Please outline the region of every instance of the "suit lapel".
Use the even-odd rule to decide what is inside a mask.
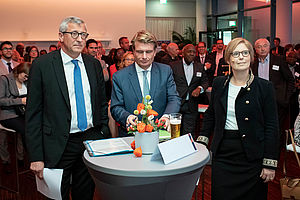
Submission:
[[[95,76],[96,71],[94,70],[93,65],[92,63],[87,61],[86,56],[83,54],[81,54],[83,59],[84,64],[88,78],[89,83],[90,87],[90,91],[91,99],[92,108],[96,108],[95,107],[95,100],[96,98],[95,93],[97,84],[97,80],[95,78],[98,76]],[[93,110],[95,109],[91,109]]]
[[[130,67],[129,75],[128,79],[131,84],[137,99],[138,99],[138,102],[142,102],[142,94],[139,82],[137,73],[135,68],[135,64],[132,65],[128,67]]]
[[[184,70],[183,62],[184,61],[180,60],[180,66],[178,66],[179,74],[181,74],[184,80],[184,82],[186,85],[187,87],[188,85]]]
[[[152,99],[156,98],[155,97],[155,92],[159,81],[158,79],[159,75],[159,71],[158,67],[156,63],[154,63],[152,64],[151,75],[150,91],[151,100]]]
[[[53,59],[53,66],[58,83],[59,86],[61,90],[63,96],[69,109],[70,109],[70,102],[67,85],[66,81],[65,74],[63,66],[62,59],[60,55],[60,51],[58,51],[54,54]]]

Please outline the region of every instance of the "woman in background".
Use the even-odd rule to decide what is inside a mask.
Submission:
[[[131,51],[127,51],[122,57],[121,62],[119,68],[119,70],[124,68],[134,63],[134,57],[132,52]]]
[[[25,120],[24,116],[20,116],[16,111],[15,106],[26,105],[26,101],[27,89],[26,82],[28,78],[29,72],[31,65],[30,63],[21,63],[13,69],[13,71],[7,75],[2,75],[0,78],[0,105],[1,109],[0,116],[0,124],[6,128],[14,130],[18,133],[17,156],[18,160],[22,161],[24,158],[24,153],[22,140],[24,144],[25,128]]]
[[[31,46],[29,50],[29,55],[30,56],[26,57],[25,62],[27,62],[32,63],[34,59],[37,59],[35,58],[39,57],[39,51],[37,47],[35,46]]]
[[[216,77],[213,82],[210,105],[205,114],[201,133],[197,140],[198,141],[207,145],[211,133],[214,132],[213,140],[210,148],[213,154],[212,159],[212,200],[231,200],[235,199],[252,200],[267,200],[268,182],[273,180],[275,176],[275,171],[277,164],[279,146],[278,127],[278,121],[274,91],[272,83],[268,81],[254,76],[250,68],[250,64],[254,59],[254,52],[251,43],[242,38],[236,38],[229,43],[224,56],[226,62],[230,64],[232,72],[229,76]]]

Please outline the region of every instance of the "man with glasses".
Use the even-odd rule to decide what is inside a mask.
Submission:
[[[264,38],[259,38],[261,39],[256,40],[254,47],[257,55],[257,57],[251,67],[253,71],[254,75],[272,82],[275,89],[277,104],[279,121],[280,125],[281,132],[287,128],[289,128],[284,126],[286,119],[288,115],[288,109],[290,98],[293,93],[294,89],[294,79],[292,74],[288,67],[286,62],[280,57],[274,55],[270,53],[270,44],[268,40]],[[283,144],[284,140],[281,140],[282,145]]]
[[[85,46],[88,35],[84,21],[76,17],[68,17],[62,21],[59,30],[59,40],[61,43],[61,49],[38,58],[33,62],[29,77],[26,120],[26,139],[30,162],[30,168],[39,178],[43,179],[43,172],[44,168],[54,168],[63,169],[62,183],[61,190],[62,199],[69,199],[70,184],[72,181],[72,200],[92,200],[94,192],[94,184],[82,160],[82,156],[85,149],[83,141],[88,140],[101,139],[109,137],[107,110],[107,104],[106,100],[103,75],[99,61],[92,57],[81,53]]]
[[[197,46],[197,48],[198,56],[195,57],[195,61],[200,63],[203,67],[207,75],[209,86],[213,85],[212,84],[214,72],[212,68],[212,62],[210,57],[207,52],[206,42],[199,42]]]
[[[2,75],[6,75],[11,72],[13,68],[17,66],[19,63],[12,60],[13,48],[13,44],[9,41],[5,41],[0,44],[0,53],[1,57],[0,66],[0,76]],[[11,171],[10,160],[10,156],[8,150],[8,146],[6,132],[2,130],[0,130],[0,157],[4,166],[3,168],[5,172],[10,173]],[[19,157],[20,157],[24,156],[22,155],[17,152]],[[1,113],[1,108],[0,111]]]
[[[153,61],[156,53],[157,43],[155,36],[147,31],[143,30],[136,33],[132,40],[133,50],[135,61],[136,62],[116,72],[113,77],[113,86],[111,98],[111,112],[114,119],[121,124],[122,128],[119,133],[119,136],[127,136],[126,126],[131,125],[136,125],[137,116],[134,115],[133,112],[138,104],[142,102],[146,95],[150,95],[153,101],[152,108],[159,113],[158,119],[165,119],[168,126],[169,122],[168,114],[179,112],[180,106],[180,99],[176,90],[176,86],[172,75],[172,71],[170,67],[166,65],[154,62]]]

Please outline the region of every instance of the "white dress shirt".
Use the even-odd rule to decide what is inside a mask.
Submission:
[[[188,65],[183,58],[183,63],[184,71],[188,86],[189,84],[190,86],[191,79],[192,81],[193,73],[193,66],[194,62],[192,62]],[[188,92],[186,99],[187,100],[189,100],[189,94]]]
[[[143,85],[144,87],[143,80],[143,71],[146,71],[146,70],[142,69],[136,62],[135,65],[136,69],[139,82],[140,88],[141,88],[142,96],[144,96]],[[149,88],[149,93],[151,89],[151,87],[150,89],[151,85],[151,75],[152,63],[148,69],[147,69],[148,72],[147,73],[147,77]]]
[[[8,65],[7,64],[8,62],[6,60],[2,59],[1,60],[3,63],[7,68],[7,72],[9,72]],[[17,66],[14,66],[13,62],[11,61],[13,60],[9,61],[10,64],[11,62],[11,68],[13,69]]]
[[[266,80],[269,80],[269,64],[270,58],[269,53],[266,58],[265,58],[263,63],[262,61],[259,57],[258,72],[258,77],[262,78]]]
[[[70,133],[72,133],[81,132],[81,131],[78,127],[77,117],[76,96],[75,98],[74,76],[74,69],[75,67],[73,63],[70,61],[74,60],[61,49],[61,53],[65,76],[68,88],[68,92],[70,101],[71,113],[71,122]],[[85,105],[87,121],[87,129],[93,127],[93,121],[91,103],[91,94],[89,82],[84,63],[81,54],[75,59],[78,60],[78,64],[81,72],[82,84],[84,96]]]

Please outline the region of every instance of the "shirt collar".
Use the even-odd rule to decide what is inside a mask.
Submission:
[[[3,63],[7,65],[8,61],[7,61],[3,59],[1,59]],[[9,63],[12,63],[12,60],[10,60]]]
[[[77,60],[82,63],[83,63],[83,61],[81,53],[80,53],[78,57],[74,59],[72,58],[68,55],[61,49],[61,52],[60,50],[62,59],[64,65],[67,64],[68,64],[73,60]]]
[[[265,57],[264,62],[262,62],[262,59],[260,58],[258,58],[259,62],[262,63],[268,62],[269,60],[270,54],[268,54],[266,58]]]
[[[135,66],[137,73],[142,73],[140,72],[146,71],[142,68],[135,62]],[[151,72],[152,64],[151,64],[149,68],[148,67],[147,71]]]
[[[190,65],[189,65],[185,62],[184,58],[182,58],[183,62],[183,65],[187,66],[193,65],[194,61],[191,62]]]

